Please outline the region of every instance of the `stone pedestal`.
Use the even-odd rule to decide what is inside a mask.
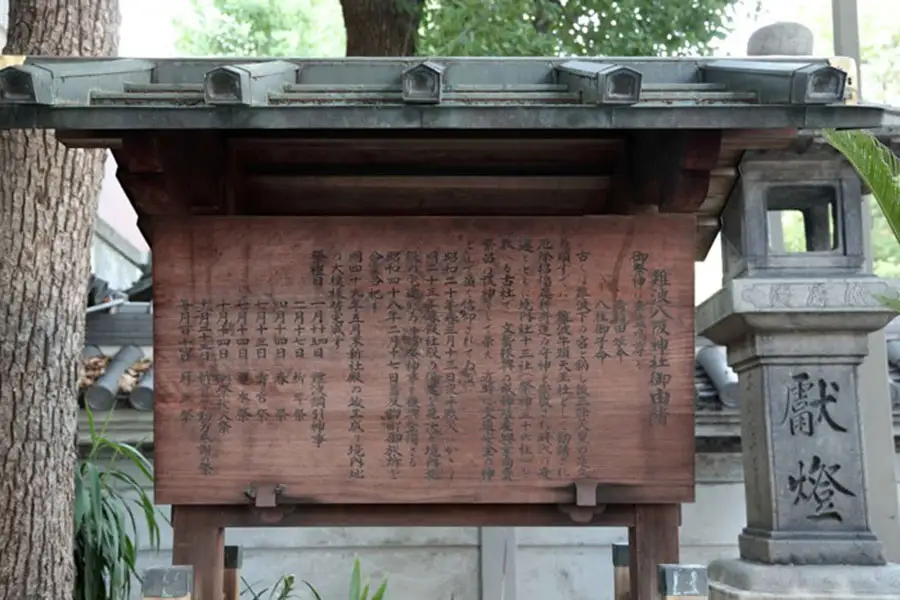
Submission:
[[[867,351],[867,334],[886,325],[894,314],[880,305],[876,296],[892,293],[887,283],[869,275],[843,278],[767,279],[755,277],[733,280],[699,308],[698,323],[706,337],[728,347],[730,365],[738,375],[741,404],[743,452],[747,507],[747,526],[738,540],[742,558],[768,564],[843,564],[880,565],[885,563],[881,545],[869,529],[856,371]]]
[[[867,334],[884,327],[895,314],[883,306],[878,297],[897,293],[887,282],[863,273],[863,258],[860,185],[855,173],[833,151],[821,149],[794,154],[746,154],[741,166],[741,177],[723,214],[723,249],[724,287],[698,308],[697,332],[728,349],[728,363],[738,375],[747,514],[747,525],[739,536],[740,560],[718,561],[709,566],[710,598],[900,598],[900,567],[886,564],[882,545],[871,529],[867,502],[865,460],[861,426],[858,369],[867,353]],[[768,223],[787,212],[796,214],[803,226],[805,249],[792,253],[772,245]]]
[[[708,566],[709,598],[720,600],[778,600],[787,598],[801,600],[895,600],[900,594],[900,566],[893,564],[878,567],[844,565],[846,566],[818,565],[788,566],[755,564],[744,560],[731,559],[714,562]]]

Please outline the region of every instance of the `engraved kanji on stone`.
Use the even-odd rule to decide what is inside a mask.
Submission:
[[[837,423],[829,411],[829,406],[837,404],[840,387],[836,382],[826,380],[822,378],[815,380],[805,371],[792,376],[792,383],[788,386],[784,413],[780,425],[788,424],[791,435],[804,435],[811,438],[815,433],[816,426],[824,422],[834,431],[842,433],[847,432],[846,428]]]
[[[808,465],[802,460],[798,461],[798,471],[796,475],[788,475],[789,490],[794,496],[793,505],[802,505],[813,510],[806,517],[811,520],[830,520],[842,522],[843,518],[834,501],[837,494],[846,497],[856,497],[856,494],[838,481],[835,475],[842,469],[839,464],[830,464],[823,461],[820,456],[814,455]]]

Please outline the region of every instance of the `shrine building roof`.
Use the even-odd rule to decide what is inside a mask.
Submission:
[[[256,129],[279,130],[312,129],[748,129],[767,128],[879,127],[884,119],[881,107],[844,103],[847,75],[830,59],[788,57],[742,58],[611,58],[582,59],[540,58],[371,58],[316,60],[218,59],[113,59],[2,57],[0,79],[0,128],[114,129]]]
[[[197,59],[95,59],[3,56],[0,65],[0,129],[49,127],[66,146],[111,148],[118,164],[118,179],[135,208],[147,239],[150,217],[167,214],[334,215],[358,214],[361,206],[371,215],[589,215],[640,213],[645,209],[698,214],[695,260],[703,260],[719,230],[721,211],[740,176],[738,166],[746,150],[785,150],[821,128],[880,129],[896,117],[882,107],[858,102],[842,58],[770,57],[748,58],[493,58]],[[221,173],[229,172],[228,191],[223,190]]]

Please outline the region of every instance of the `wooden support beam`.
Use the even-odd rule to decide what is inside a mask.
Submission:
[[[216,132],[198,131],[185,136],[182,132],[169,132],[156,134],[156,140],[169,194],[180,204],[187,207],[189,212],[201,212],[207,214],[226,213],[226,183],[228,179],[227,143],[223,135]]]
[[[631,587],[630,570],[629,545],[626,543],[614,543],[612,546],[612,561],[614,573],[614,600],[630,600],[630,591]]]
[[[722,132],[718,130],[680,130],[650,131],[634,131],[630,136],[626,158],[615,183],[608,205],[610,213],[629,214],[646,211],[641,206],[657,206],[660,212],[677,212],[692,213],[698,210],[706,198],[709,190],[710,172],[717,167],[722,143]]]
[[[216,521],[215,508],[199,506],[176,506],[172,506],[173,544],[173,563],[182,566],[191,566],[193,570],[193,580],[194,600],[221,600],[223,596],[224,570],[224,527]]]
[[[639,504],[634,506],[635,514],[635,525],[629,528],[629,550],[631,585],[630,590],[630,600],[657,600],[659,591],[658,565],[679,563],[679,542],[680,504]]]
[[[182,132],[168,132],[156,133],[138,132],[123,136],[121,146],[113,150],[118,166],[117,176],[124,191],[137,211],[146,215],[217,214],[227,212],[226,185],[229,175],[226,144],[223,136],[216,132],[197,131],[186,135]]]
[[[247,175],[240,181],[238,201],[252,214],[273,215],[388,214],[601,214],[610,179],[602,176],[480,176],[466,175],[444,176],[352,176],[267,175]]]
[[[224,550],[224,577],[223,586],[224,600],[239,600],[240,592],[240,570],[242,566],[243,557],[242,548],[239,546],[226,546]]]

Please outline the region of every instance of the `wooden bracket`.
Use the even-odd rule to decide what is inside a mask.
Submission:
[[[722,144],[722,131],[712,129],[707,130],[637,131],[630,134],[628,147],[608,202],[608,212],[623,214],[646,212],[646,206],[658,207],[659,212],[693,213],[697,211],[706,199],[709,190],[710,172],[717,167]]]
[[[277,500],[284,492],[285,488],[282,484],[268,485],[259,485],[252,483],[245,489],[244,494],[249,500],[253,501],[256,508],[275,508],[277,505]]]
[[[577,523],[584,524],[589,523],[595,515],[603,512],[606,508],[606,504],[598,504],[597,500],[599,487],[602,485],[599,481],[591,479],[579,479],[574,482],[575,494],[575,501],[574,505],[558,505],[561,512],[568,514],[572,521]]]
[[[228,180],[227,141],[220,132],[196,132],[186,137],[178,132],[165,132],[157,133],[139,132],[125,135],[119,147],[112,150],[118,166],[117,176],[128,198],[139,212],[149,215],[200,214],[219,214],[229,212],[226,185]]]

